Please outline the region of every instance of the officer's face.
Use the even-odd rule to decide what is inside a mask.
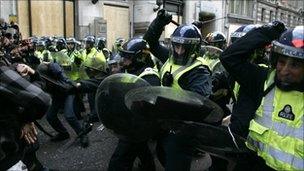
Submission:
[[[73,48],[74,50],[75,45],[72,43],[68,43],[67,45],[68,49],[72,50]]]
[[[304,63],[302,59],[302,61],[291,58],[286,57],[282,56],[279,56],[278,59],[277,66],[276,64],[277,76],[278,80],[284,83],[302,83],[300,82],[304,80]]]
[[[181,55],[185,53],[185,49],[183,45],[179,44],[175,44],[173,47],[175,52],[179,55]]]
[[[121,72],[121,66],[117,63],[113,64],[110,65],[111,74],[115,74]]]
[[[132,64],[132,63],[131,59],[124,57],[122,57],[122,65],[125,69],[126,68]]]
[[[93,43],[89,42],[86,42],[85,47],[87,50],[91,50],[93,47],[94,46]]]

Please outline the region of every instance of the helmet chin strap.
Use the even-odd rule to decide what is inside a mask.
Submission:
[[[277,77],[276,75],[275,78],[275,85],[280,89],[284,91],[297,91],[304,92],[304,80],[303,80],[299,83],[289,83],[280,81]]]

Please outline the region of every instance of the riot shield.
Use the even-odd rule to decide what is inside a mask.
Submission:
[[[136,88],[149,86],[150,84],[144,80],[136,76],[128,74],[114,74],[104,79],[99,86],[97,90],[96,97],[96,107],[99,118],[105,127],[113,133],[120,138],[127,139],[130,141],[141,141],[147,139],[150,134],[152,133],[148,133],[149,129],[149,122],[145,118],[134,115],[126,106],[124,101],[126,93],[131,90]]]
[[[191,141],[193,146],[198,150],[204,152],[217,156],[230,161],[236,162],[243,159],[244,157],[248,157],[251,155],[250,151],[246,146],[245,142],[246,140],[240,136],[232,133],[229,129],[229,127],[223,126],[217,127],[219,126],[214,126],[209,124],[193,122],[189,121],[181,121],[163,120],[161,124],[165,125],[175,132],[175,134],[182,134]]]
[[[221,120],[223,116],[223,112],[221,108],[216,104],[210,100],[196,93],[184,90],[176,90],[172,88],[168,87],[162,87],[158,86],[152,87],[144,87],[131,90],[126,94],[125,99],[126,104],[128,108],[134,113],[145,117],[154,119],[159,120],[163,119],[184,120],[200,122],[213,123],[217,122]]]

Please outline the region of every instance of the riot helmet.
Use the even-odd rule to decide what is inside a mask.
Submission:
[[[123,64],[123,68],[126,69],[131,70],[135,70],[139,69],[144,66],[151,67],[151,61],[153,64],[153,62],[150,55],[149,48],[147,43],[143,38],[137,37],[138,38],[133,38],[123,44],[121,49],[119,49],[119,53],[122,59]]]
[[[96,47],[99,49],[97,50],[102,50],[107,47],[106,46],[107,41],[105,37],[98,37],[96,40]]]
[[[53,37],[47,36],[43,36],[42,35],[41,40],[45,41],[45,44],[47,48],[53,45],[53,41],[54,41]]]
[[[231,43],[233,43],[237,40],[242,37],[250,31],[260,26],[255,24],[250,24],[248,25],[244,25],[240,27],[235,31],[231,34],[230,39]]]
[[[251,61],[250,62],[257,64],[264,64],[269,65],[269,60],[267,56],[267,47],[271,44],[268,44],[264,46],[266,47],[261,47],[254,50],[254,52],[250,58]],[[240,27],[234,32],[230,35],[231,43],[233,43],[239,39],[244,36],[250,31],[259,27],[261,26],[257,24],[248,24],[250,25],[245,25]]]
[[[41,51],[45,50],[45,45],[46,47],[45,43],[46,42],[42,40],[38,40],[36,44],[36,50],[43,52]]]
[[[74,50],[76,47],[77,42],[75,38],[71,37],[70,37],[66,39],[67,47],[69,50]]]
[[[86,36],[84,39],[85,45],[85,49],[89,51],[94,47],[95,41],[95,37],[93,36]]]
[[[56,43],[56,47],[58,51],[60,51],[64,49],[66,49],[66,44],[67,46],[66,40],[63,38],[59,38]]]
[[[214,32],[208,33],[205,39],[206,43],[207,41],[209,45],[217,47],[223,50],[226,46],[227,42],[226,36],[222,33],[218,31],[216,31]]]
[[[115,53],[117,54],[112,54],[109,59],[108,62],[108,64],[110,71],[111,74],[119,73],[121,70],[121,57],[119,53]]]
[[[114,43],[112,50],[113,53],[115,53],[119,51],[120,48],[121,50],[121,47],[125,41],[125,39],[120,37],[121,38],[117,38]]]
[[[187,63],[192,61],[196,56],[199,50],[201,42],[202,42],[201,34],[199,30],[196,26],[192,25],[182,25],[175,29],[175,30],[171,36],[171,40],[173,55],[173,63],[179,65],[186,65]]]
[[[297,75],[301,78],[296,78],[291,75],[293,74],[280,74],[280,70],[281,70],[280,66],[286,64],[288,59],[292,59],[290,63],[291,69],[298,68],[302,67],[303,70],[304,66],[304,26],[296,26],[295,28],[286,30],[287,31],[283,32],[278,40],[273,41],[272,46],[270,57],[271,59],[272,66],[277,69],[277,73],[275,81],[276,85],[281,89],[286,91],[293,90],[297,90],[304,91],[304,73]]]
[[[31,44],[33,44],[35,47],[38,41],[39,41],[38,37],[34,36],[32,37],[30,37],[28,38]]]
[[[119,47],[122,46],[122,45],[125,41],[125,39],[123,38],[117,38],[115,42],[115,45]]]

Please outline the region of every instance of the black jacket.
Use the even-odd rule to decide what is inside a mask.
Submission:
[[[238,100],[233,108],[230,127],[233,132],[238,134],[244,137],[246,137],[248,133],[249,123],[251,119],[253,119],[255,112],[259,106],[263,97],[264,91],[264,83],[267,78],[268,72],[269,74],[269,69],[265,68],[249,62],[248,58],[249,59],[254,50],[263,47],[268,44],[273,40],[279,37],[278,31],[274,28],[268,27],[262,27],[253,30],[249,32],[243,37],[228,47],[222,54],[220,58],[222,63],[225,68],[229,73],[240,85]]]
[[[204,67],[197,67],[187,72],[179,78],[179,84],[182,89],[187,90],[198,93],[201,95],[206,96],[208,97],[212,92],[212,88],[211,75],[209,71],[209,70]],[[156,57],[163,63],[167,62],[166,61],[169,57],[169,49],[159,44],[159,39],[163,30],[163,28],[162,28],[157,25],[155,20],[154,20],[149,27],[147,31],[144,36],[144,38],[148,43],[149,44],[151,53]]]
[[[31,122],[42,117],[46,112],[50,104],[51,100],[50,96],[39,87],[43,85],[40,78],[38,73],[34,74],[29,78],[30,82],[22,77],[17,73],[10,68],[5,66],[0,66],[0,96],[1,94],[0,103],[0,131],[1,141],[5,139],[7,143],[2,142],[0,148],[2,155],[1,157],[5,156],[0,162],[0,170],[6,170],[12,166],[20,160],[22,156],[24,147],[24,141],[18,137],[20,137],[21,129],[24,123]]]

